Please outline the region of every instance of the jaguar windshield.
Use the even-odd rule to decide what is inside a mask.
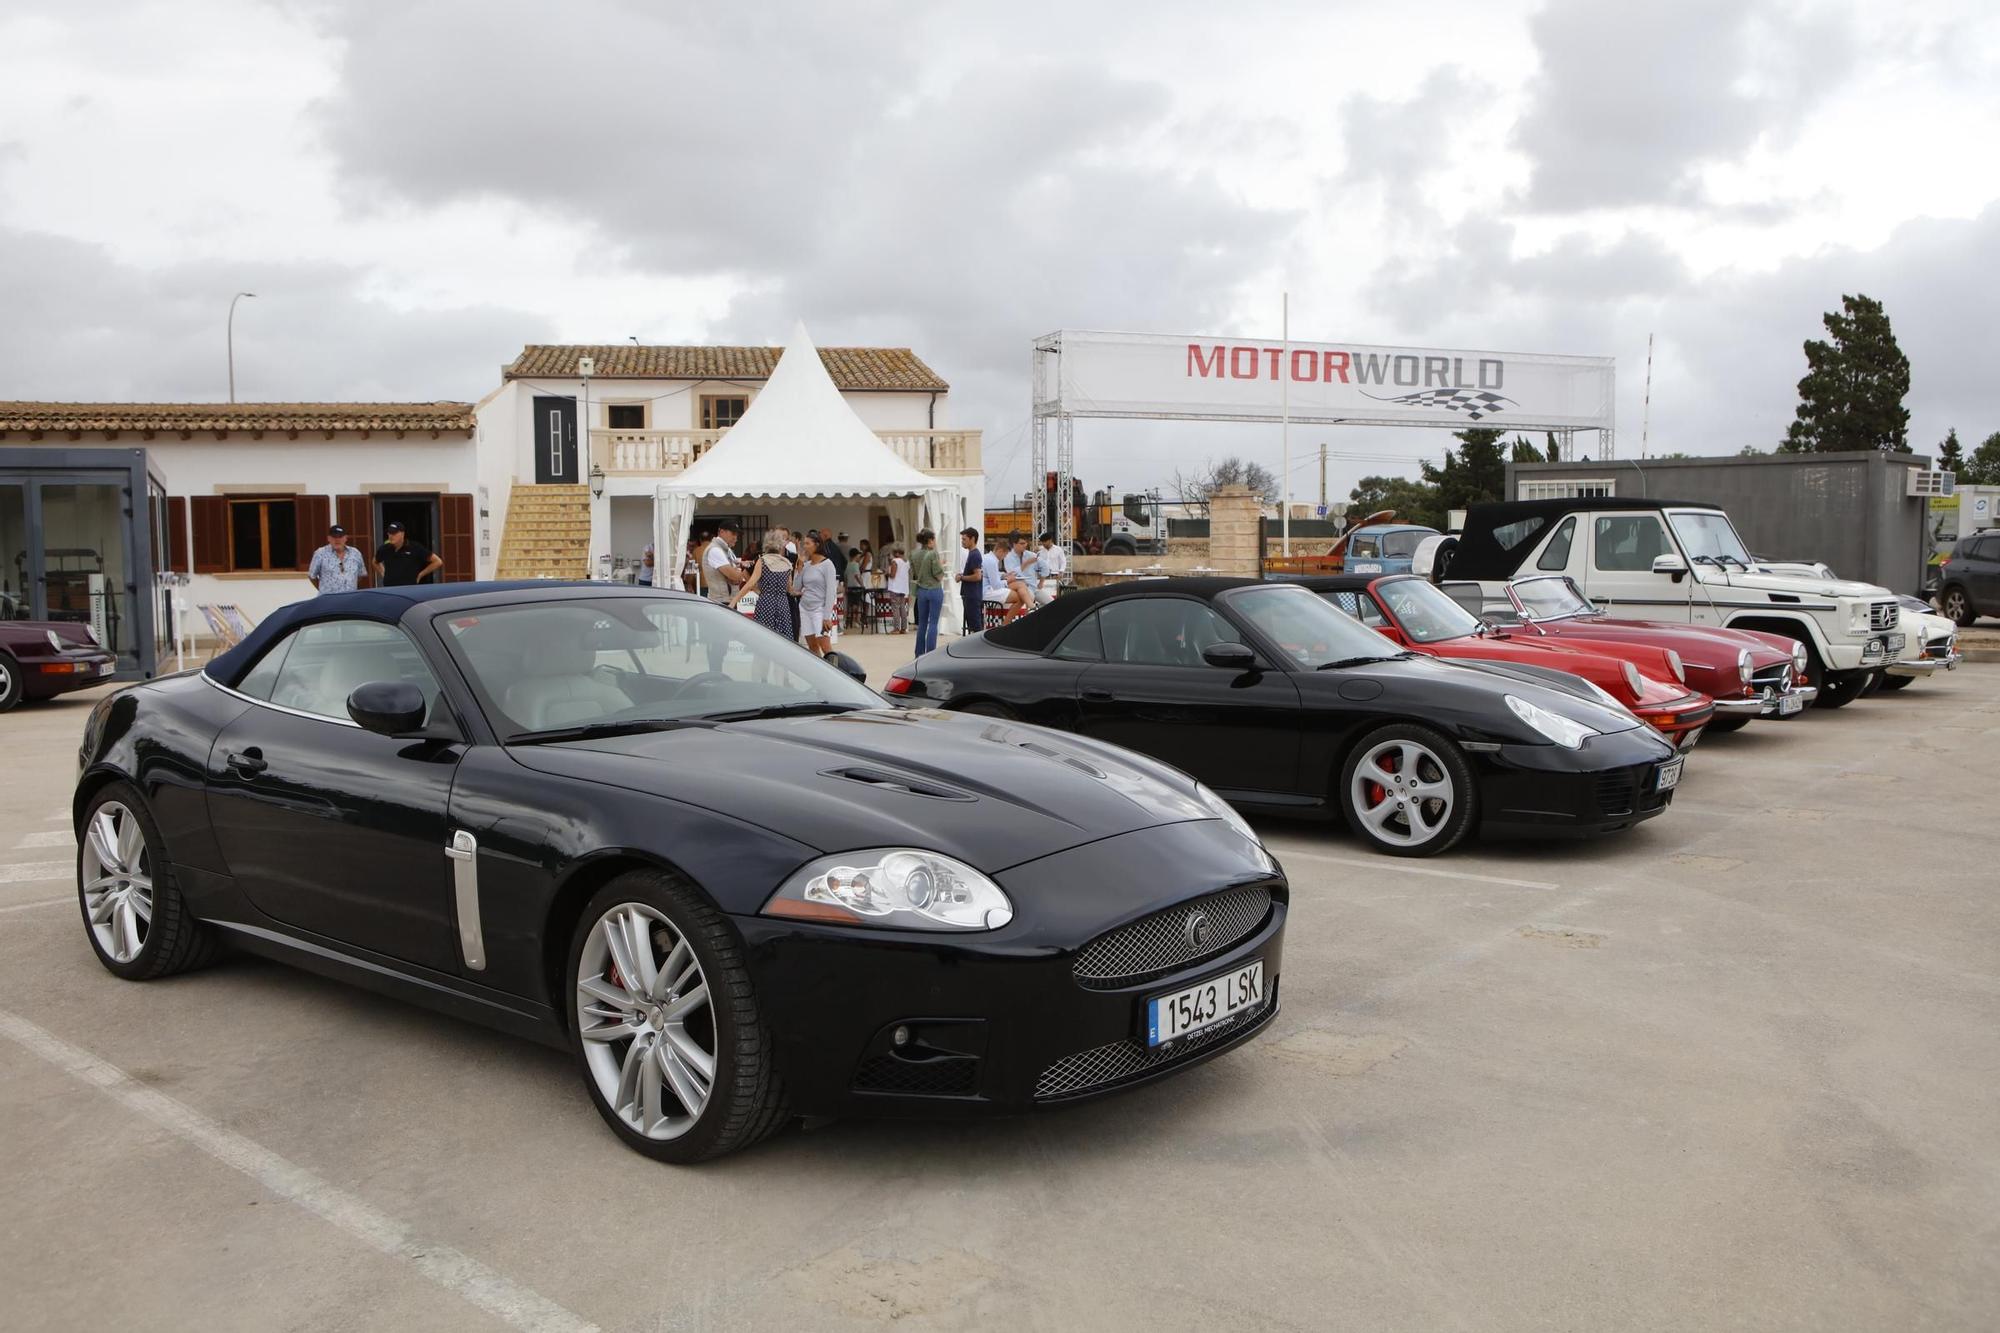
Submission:
[[[1537,621],[1552,620],[1597,613],[1597,609],[1577,588],[1567,576],[1546,576],[1513,581],[1507,589],[1524,618]]]
[[[1242,589],[1224,595],[1227,605],[1283,650],[1293,662],[1304,668],[1322,668],[1391,659],[1403,655],[1389,640],[1336,609],[1304,588],[1276,584]]]
[[[703,600],[662,596],[546,601],[480,610],[438,620],[440,633],[463,667],[496,731],[509,741],[571,739],[687,722],[708,723],[880,707],[883,701],[836,668],[731,610]]]
[[[1750,563],[1750,555],[1726,514],[1714,512],[1669,511],[1668,518],[1676,537],[1692,563],[1747,569]]]

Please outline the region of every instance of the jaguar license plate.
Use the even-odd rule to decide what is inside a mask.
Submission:
[[[1660,766],[1657,772],[1655,788],[1659,792],[1665,792],[1674,789],[1680,780],[1684,764],[1684,758],[1677,757]]]
[[[1794,693],[1780,696],[1778,703],[1778,715],[1782,717],[1794,715],[1803,710],[1805,701],[1802,695]]]
[[[1150,998],[1146,1004],[1146,1043],[1151,1048],[1207,1028],[1257,1005],[1264,997],[1264,974],[1261,960],[1253,960],[1230,972],[1212,977],[1183,990]]]

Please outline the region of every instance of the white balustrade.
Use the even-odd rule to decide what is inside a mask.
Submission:
[[[680,429],[654,430],[592,429],[592,460],[608,474],[671,475],[680,473],[714,446],[727,431]],[[978,472],[981,468],[981,430],[882,431],[877,434],[896,455],[920,470],[936,473]]]

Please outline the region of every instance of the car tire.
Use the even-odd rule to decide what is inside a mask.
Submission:
[[[1961,627],[1971,627],[1977,619],[1977,613],[1968,591],[1961,585],[1948,585],[1939,592],[1938,605],[1941,614],[1951,619]]]
[[[1884,673],[1880,683],[1880,689],[1887,691],[1896,691],[1906,688],[1914,682],[1915,677],[1895,675]]]
[[[21,702],[24,690],[24,681],[18,661],[6,652],[0,650],[0,713],[8,712]]]
[[[782,1126],[790,1116],[775,1065],[774,1041],[763,1023],[739,939],[725,917],[686,881],[665,871],[643,870],[624,873],[597,891],[581,913],[569,949],[565,985],[570,1041],[588,1095],[607,1124],[627,1145],[657,1160],[688,1165],[750,1147]],[[618,969],[623,956],[642,977],[649,966],[658,978],[656,985],[628,984]],[[692,969],[674,964],[684,947]],[[632,951],[635,943],[651,952],[643,961]],[[702,1002],[674,1014],[700,991]],[[708,1062],[705,1090],[700,1064]]]
[[[1103,552],[1104,556],[1130,557],[1138,554],[1136,543],[1128,539],[1122,538],[1114,538],[1104,543]]]
[[[195,969],[214,960],[222,950],[218,931],[192,915],[180,891],[161,838],[140,794],[127,783],[115,782],[98,791],[87,806],[77,852],[77,878],[79,901],[87,937],[102,966],[126,980],[151,980]]]
[[[1742,716],[1715,718],[1706,725],[1704,734],[1725,734],[1737,731],[1747,726],[1752,719]]]
[[[1378,850],[1397,856],[1426,857],[1445,852],[1465,838],[1477,822],[1479,793],[1473,768],[1456,745],[1435,729],[1414,723],[1396,723],[1376,729],[1354,744],[1342,766],[1336,797],[1351,829]],[[1437,797],[1420,797],[1399,815],[1391,808],[1400,802],[1396,784],[1373,781],[1376,776],[1400,777],[1411,768],[1426,787],[1443,786]]]
[[[1815,676],[1819,691],[1814,705],[1819,708],[1836,709],[1843,707],[1861,697],[1866,690],[1872,673],[1864,671],[1832,672],[1817,671]]]

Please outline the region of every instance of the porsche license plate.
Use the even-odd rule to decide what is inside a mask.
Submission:
[[[1260,1003],[1265,995],[1262,960],[1253,960],[1230,972],[1207,979],[1187,989],[1150,998],[1146,1005],[1146,1043],[1151,1048],[1219,1023]]]
[[[97,665],[96,674],[100,676],[110,675],[116,670],[116,662],[105,662]]]
[[[1679,756],[1659,766],[1657,773],[1655,787],[1656,791],[1663,792],[1674,789],[1680,780],[1685,760]]]

